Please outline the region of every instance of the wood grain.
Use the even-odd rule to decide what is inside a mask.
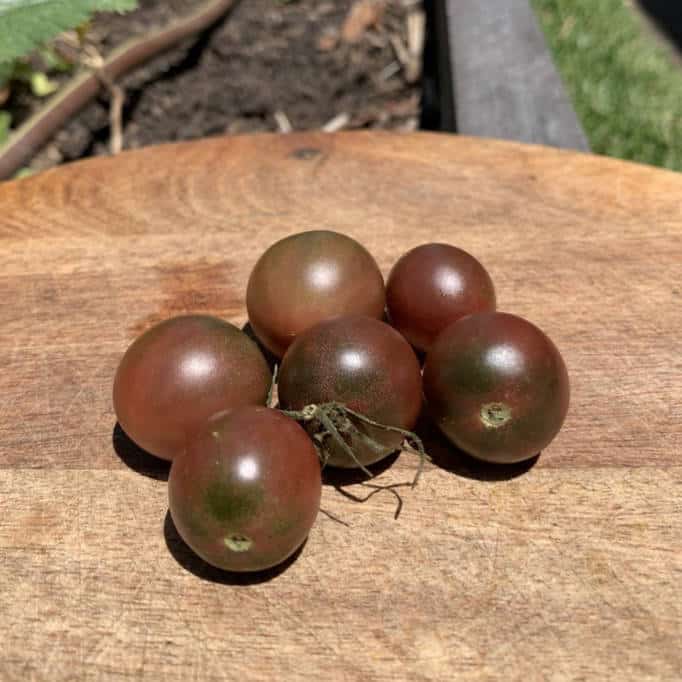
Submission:
[[[682,479],[682,176],[638,165],[540,147],[433,134],[340,133],[225,138],[150,149],[70,165],[0,187],[0,618],[5,638],[0,654],[0,680],[64,679],[261,680],[325,677],[335,680],[553,679],[678,680],[682,674],[682,511],[679,498]],[[119,442],[110,397],[112,376],[122,352],[137,333],[162,317],[191,310],[211,312],[244,323],[244,291],[250,268],[267,244],[288,233],[324,226],[358,237],[375,255],[385,273],[404,250],[425,241],[446,240],[479,256],[496,283],[500,308],[526,316],[552,335],[566,359],[572,381],[572,406],[564,429],[535,465],[526,472],[476,468],[425,429],[433,458],[417,490],[403,490],[403,513],[394,521],[395,498],[385,491],[358,505],[325,486],[322,508],[349,527],[322,513],[302,553],[286,570],[259,582],[223,579],[190,556],[168,523],[165,472]],[[405,453],[377,479],[387,483],[409,479],[415,460]]]
[[[442,5],[450,57],[450,73],[457,130],[463,134],[489,136],[529,143],[537,143],[586,151],[590,147],[555,65],[529,0],[446,0]]]

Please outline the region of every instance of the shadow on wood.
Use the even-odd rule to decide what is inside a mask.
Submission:
[[[167,511],[164,521],[164,536],[169,552],[182,568],[205,581],[227,585],[244,586],[259,584],[267,582],[279,576],[295,562],[302,552],[308,539],[287,559],[279,565],[262,571],[250,572],[232,572],[219,569],[207,563],[192,551],[180,536],[175,526],[169,510]]]
[[[405,481],[391,484],[371,483],[373,479],[390,468],[399,456],[401,451],[397,451],[366,467],[372,475],[369,476],[359,468],[349,469],[330,467],[323,469],[323,484],[330,485],[341,495],[357,503],[362,504],[378,493],[387,492],[396,498],[396,507],[393,518],[398,519],[403,506],[403,500],[396,488],[411,488],[412,480],[408,475]],[[357,485],[364,487],[362,491],[348,491],[344,486]],[[334,520],[346,525],[343,521],[332,516],[320,510]]]
[[[113,428],[112,439],[113,449],[124,464],[138,473],[157,480],[167,481],[170,470],[171,462],[157,457],[142,449],[133,442],[123,430],[118,421]]]
[[[482,481],[496,481],[509,480],[525,474],[535,465],[539,458],[540,454],[521,462],[510,464],[498,464],[485,462],[471,457],[449,442],[427,416],[423,413],[415,430],[422,439],[425,449],[433,464],[438,467],[462,477]]]
[[[399,451],[391,454],[379,461],[366,467],[372,475],[371,477],[358,468],[342,468],[329,466],[324,468],[322,474],[323,480],[323,484],[329,485],[335,488],[362,483],[371,480],[390,468],[399,456]]]

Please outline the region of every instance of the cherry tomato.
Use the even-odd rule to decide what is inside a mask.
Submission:
[[[427,354],[424,370],[424,390],[430,414],[446,437],[465,452],[482,460],[503,463],[518,462],[535,456],[550,443],[559,431],[567,413],[569,402],[569,379],[563,359],[553,342],[538,328],[522,318],[506,313],[494,312],[470,315],[447,327],[438,337]]]
[[[258,571],[277,565],[289,557],[304,542],[317,516],[321,494],[321,474],[319,458],[307,433],[296,422],[272,408],[247,406],[234,409],[214,417],[191,439],[185,452],[174,460],[169,477],[169,509],[178,533],[196,554],[215,567],[232,571]]]
[[[287,410],[299,411],[306,405],[337,402],[379,423],[410,430],[414,427],[420,411],[422,399],[420,366],[412,348],[396,330],[379,320],[360,316],[344,316],[317,324],[298,336],[283,358],[279,376],[278,393],[281,406]],[[400,434],[373,427],[354,419],[353,423],[359,432],[355,436],[347,435],[347,441],[360,462],[365,466],[379,460],[399,448],[403,438]],[[324,440],[330,465],[349,468],[359,466],[331,437]],[[310,424],[313,431],[320,424]]]
[[[214,413],[236,406],[265,403],[271,381],[271,375],[265,359],[255,343],[236,327],[225,321],[207,315],[186,315],[167,320],[151,328],[135,340],[125,353],[116,372],[113,390],[113,402],[118,421],[125,432],[138,446],[169,461],[184,448],[186,437]]]
[[[247,289],[247,305],[249,320],[254,332],[266,348],[280,358],[298,334],[320,321],[344,314],[359,314],[379,318],[383,316],[385,304],[385,292],[383,278],[375,260],[364,247],[350,237],[330,231],[309,231],[285,238],[269,247],[256,264],[249,278]]]
[[[493,283],[488,273],[478,260],[463,250],[446,244],[432,243],[419,246],[408,252],[399,259],[390,272],[386,288],[387,305],[390,321],[416,349],[426,351],[439,333],[451,323],[471,313],[495,311],[496,301]]]

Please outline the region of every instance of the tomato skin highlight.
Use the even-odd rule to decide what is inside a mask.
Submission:
[[[388,277],[386,289],[388,315],[392,325],[418,350],[427,351],[440,332],[450,324],[467,315],[479,312],[495,311],[496,298],[492,279],[481,263],[469,253],[448,244],[430,243],[416,247],[402,256],[393,267]]]
[[[362,245],[348,236],[331,231],[318,230],[300,233],[285,238],[270,246],[258,260],[249,277],[246,299],[249,321],[254,332],[266,348],[280,358],[299,333],[319,322],[339,315],[356,314],[377,318],[383,317],[385,305],[385,291],[383,277],[374,259]]]
[[[552,341],[536,326],[524,319],[507,313],[494,312],[470,315],[449,326],[440,334],[427,355],[424,367],[424,391],[429,413],[444,435],[464,452],[485,461],[501,463],[513,463],[532,458],[549,445],[561,428],[568,410],[570,393],[568,373],[560,353]]]
[[[306,405],[336,402],[341,403],[379,423],[410,430],[415,426],[421,408],[422,394],[420,366],[413,349],[397,331],[385,323],[375,319],[359,316],[343,316],[317,324],[297,337],[284,356],[279,375],[278,390],[281,407],[286,410],[301,411]],[[366,425],[353,418],[353,423],[360,432],[349,444],[362,464],[366,466],[382,459],[399,448],[404,438],[401,434]],[[329,465],[346,468],[359,466],[334,443],[333,439],[326,438]],[[365,436],[369,436],[380,445],[375,449]]]
[[[114,380],[113,401],[117,418],[123,430],[138,446],[163,459],[171,460],[184,449],[186,438],[212,415],[223,410],[241,405],[265,403],[271,381],[271,374],[264,357],[254,342],[235,326],[221,319],[206,315],[186,315],[169,319],[147,330],[130,345],[119,364]]]
[[[308,434],[295,421],[271,408],[247,406],[234,409],[212,418],[188,445],[187,451],[173,461],[169,478],[169,509],[178,533],[196,554],[214,567],[238,572],[263,570],[277,565],[289,558],[304,542],[317,516],[321,494],[321,470],[318,456]]]

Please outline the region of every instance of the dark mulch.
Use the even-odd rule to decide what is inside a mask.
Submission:
[[[282,112],[295,130],[318,129],[340,113],[349,114],[348,128],[412,129],[418,126],[420,85],[407,83],[403,72],[398,66],[390,35],[405,39],[406,4],[400,0],[389,2],[380,25],[365,32],[359,43],[350,45],[336,38],[354,0],[317,1],[313,0],[242,0],[223,21],[202,36],[161,56],[129,75],[122,84],[126,93],[124,116],[124,148],[134,148],[174,140],[184,140],[213,135],[278,130],[276,112]],[[104,95],[69,123],[31,164],[35,170],[86,156],[109,153],[108,98]],[[189,0],[141,0],[140,9],[127,15],[108,15],[95,21],[89,36],[103,54],[132,37],[155,29],[198,4]],[[14,118],[26,117],[41,104],[21,90],[13,96]]]

